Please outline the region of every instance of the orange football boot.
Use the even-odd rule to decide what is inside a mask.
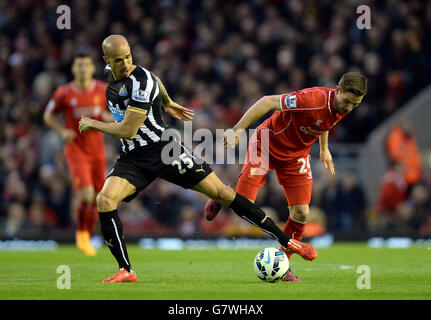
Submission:
[[[84,248],[83,235],[83,231],[79,231],[78,229],[75,234],[76,246],[81,252],[82,250],[83,246]]]
[[[301,256],[303,259],[308,260],[313,260],[318,256],[317,251],[312,245],[302,242],[299,241],[292,238],[292,239],[289,240],[288,245],[287,251],[295,253]]]
[[[291,251],[293,250],[287,249],[283,246],[280,246],[280,250],[281,250],[285,253],[289,260],[290,260],[290,258],[293,254],[295,252]],[[292,235],[292,239],[300,240],[301,239],[297,239],[295,235],[296,235],[295,231]]]
[[[81,231],[77,231],[76,234],[76,247],[83,253],[88,256],[94,256],[98,253],[97,252],[92,245],[90,239],[90,234],[87,230],[83,230]]]
[[[137,282],[137,278],[136,273],[132,270],[129,272],[123,268],[120,268],[118,272],[118,273],[111,277],[104,280],[103,279],[103,283],[108,283],[127,282]]]
[[[98,253],[97,252],[94,248],[91,243],[90,232],[86,230],[84,231],[82,231],[82,248],[81,250],[85,255],[90,256],[94,256]]]

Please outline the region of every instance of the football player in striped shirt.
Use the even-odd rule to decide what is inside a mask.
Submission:
[[[293,239],[283,232],[261,209],[226,185],[216,176],[207,163],[197,157],[176,138],[162,139],[166,126],[162,120],[161,114],[162,108],[170,115],[178,119],[188,121],[193,118],[194,112],[175,103],[170,99],[161,81],[145,68],[133,64],[130,48],[126,38],[120,35],[111,35],[105,39],[102,46],[105,61],[108,65],[106,73],[108,83],[107,92],[108,105],[114,116],[116,123],[106,123],[84,117],[80,120],[80,131],[96,130],[122,139],[123,148],[118,159],[109,173],[102,190],[97,197],[97,202],[102,232],[106,243],[119,264],[119,271],[113,276],[104,280],[104,282],[137,282],[137,277],[131,266],[124,239],[122,227],[117,208],[121,201],[129,201],[158,177],[178,185],[204,194],[215,201],[230,208],[241,217],[252,223],[278,240],[282,246],[295,251],[305,259],[312,260],[317,257],[317,252],[312,246]],[[171,156],[166,150],[173,151]]]

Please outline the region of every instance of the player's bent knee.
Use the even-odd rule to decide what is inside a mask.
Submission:
[[[90,204],[95,202],[95,195],[93,194],[89,195],[85,195],[81,197],[80,198],[80,199],[82,202]]]
[[[309,207],[306,205],[300,205],[296,206],[293,206],[290,211],[291,211],[290,214],[293,219],[300,222],[305,222],[307,219],[309,215]]]
[[[90,204],[95,202],[96,198],[96,196],[95,191],[93,187],[87,187],[78,191],[78,197],[81,202]]]
[[[101,192],[97,195],[96,200],[96,201],[99,213],[100,212],[106,212],[111,211],[116,209],[118,205],[118,201],[104,193]]]

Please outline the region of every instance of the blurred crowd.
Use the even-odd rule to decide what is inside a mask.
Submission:
[[[43,125],[42,114],[54,90],[71,79],[70,65],[74,51],[80,47],[90,48],[97,67],[96,78],[103,79],[102,41],[108,34],[123,34],[129,39],[135,63],[145,66],[160,77],[174,101],[195,110],[197,115],[192,128],[226,129],[235,124],[249,106],[264,95],[278,94],[316,85],[334,87],[344,72],[358,70],[364,73],[369,81],[368,93],[361,106],[330,131],[330,142],[362,143],[373,129],[429,83],[431,44],[425,37],[431,32],[431,3],[424,1],[365,1],[371,8],[371,30],[359,30],[356,25],[356,1],[280,0],[228,1],[204,0],[164,0],[156,1],[120,0],[76,1],[38,0],[0,0],[0,236],[14,236],[25,230],[49,230],[53,228],[70,228],[75,224],[73,195],[63,156],[61,139]],[[212,224],[206,223],[201,215],[206,200],[203,196],[158,180],[130,204],[123,204],[120,210],[125,228],[131,233],[168,234],[178,233],[184,236],[246,234],[258,232],[226,211]],[[313,168],[315,182],[308,235],[315,235],[324,232],[348,232],[352,230],[384,229],[389,226],[383,222],[374,223],[376,214],[368,211],[373,204],[368,203],[357,174],[352,170],[338,173],[335,177],[328,177],[316,161]],[[430,178],[427,184],[420,184],[406,195],[404,214],[415,221],[404,220],[414,232],[430,233]],[[288,211],[284,196],[274,177],[270,176],[266,187],[261,189],[257,202],[282,223],[287,219]],[[57,8],[61,3],[70,6],[72,17],[70,30],[57,28]],[[234,185],[240,166],[212,166],[222,180]],[[119,142],[106,136],[108,167],[114,162]],[[181,124],[172,118],[165,118],[170,125],[181,129]],[[418,207],[423,209],[423,217],[417,221]]]
[[[388,164],[388,169],[382,179],[379,190],[376,205],[369,218],[369,228],[373,230],[410,231],[415,230],[422,234],[431,234],[431,172],[424,164],[412,129],[412,125],[409,120],[404,120],[393,126],[387,135],[386,140],[386,147]]]

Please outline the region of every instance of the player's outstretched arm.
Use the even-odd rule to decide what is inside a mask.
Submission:
[[[82,117],[79,123],[79,127],[80,133],[82,133],[92,129],[97,130],[109,135],[122,139],[132,139],[136,134],[140,126],[146,119],[146,113],[142,112],[136,112],[131,110],[127,110],[124,117],[124,120],[120,122],[112,122],[108,123],[85,117]]]
[[[275,110],[280,110],[280,95],[272,95],[270,96],[265,96],[260,99],[254,104],[250,107],[237,124],[232,128],[235,130],[241,129],[245,130],[253,123],[269,112]]]
[[[270,96],[264,96],[251,106],[239,121],[232,129],[227,130],[223,136],[223,139],[225,147],[234,147],[239,141],[240,136],[249,126],[269,112],[275,110],[280,110],[280,95],[272,95]]]
[[[194,115],[194,111],[190,109],[183,107],[180,105],[172,101],[172,100],[169,96],[166,89],[160,79],[156,76],[155,77],[159,86],[162,98],[162,104],[165,109],[166,112],[171,116],[177,119],[185,121],[189,121],[193,119]]]

